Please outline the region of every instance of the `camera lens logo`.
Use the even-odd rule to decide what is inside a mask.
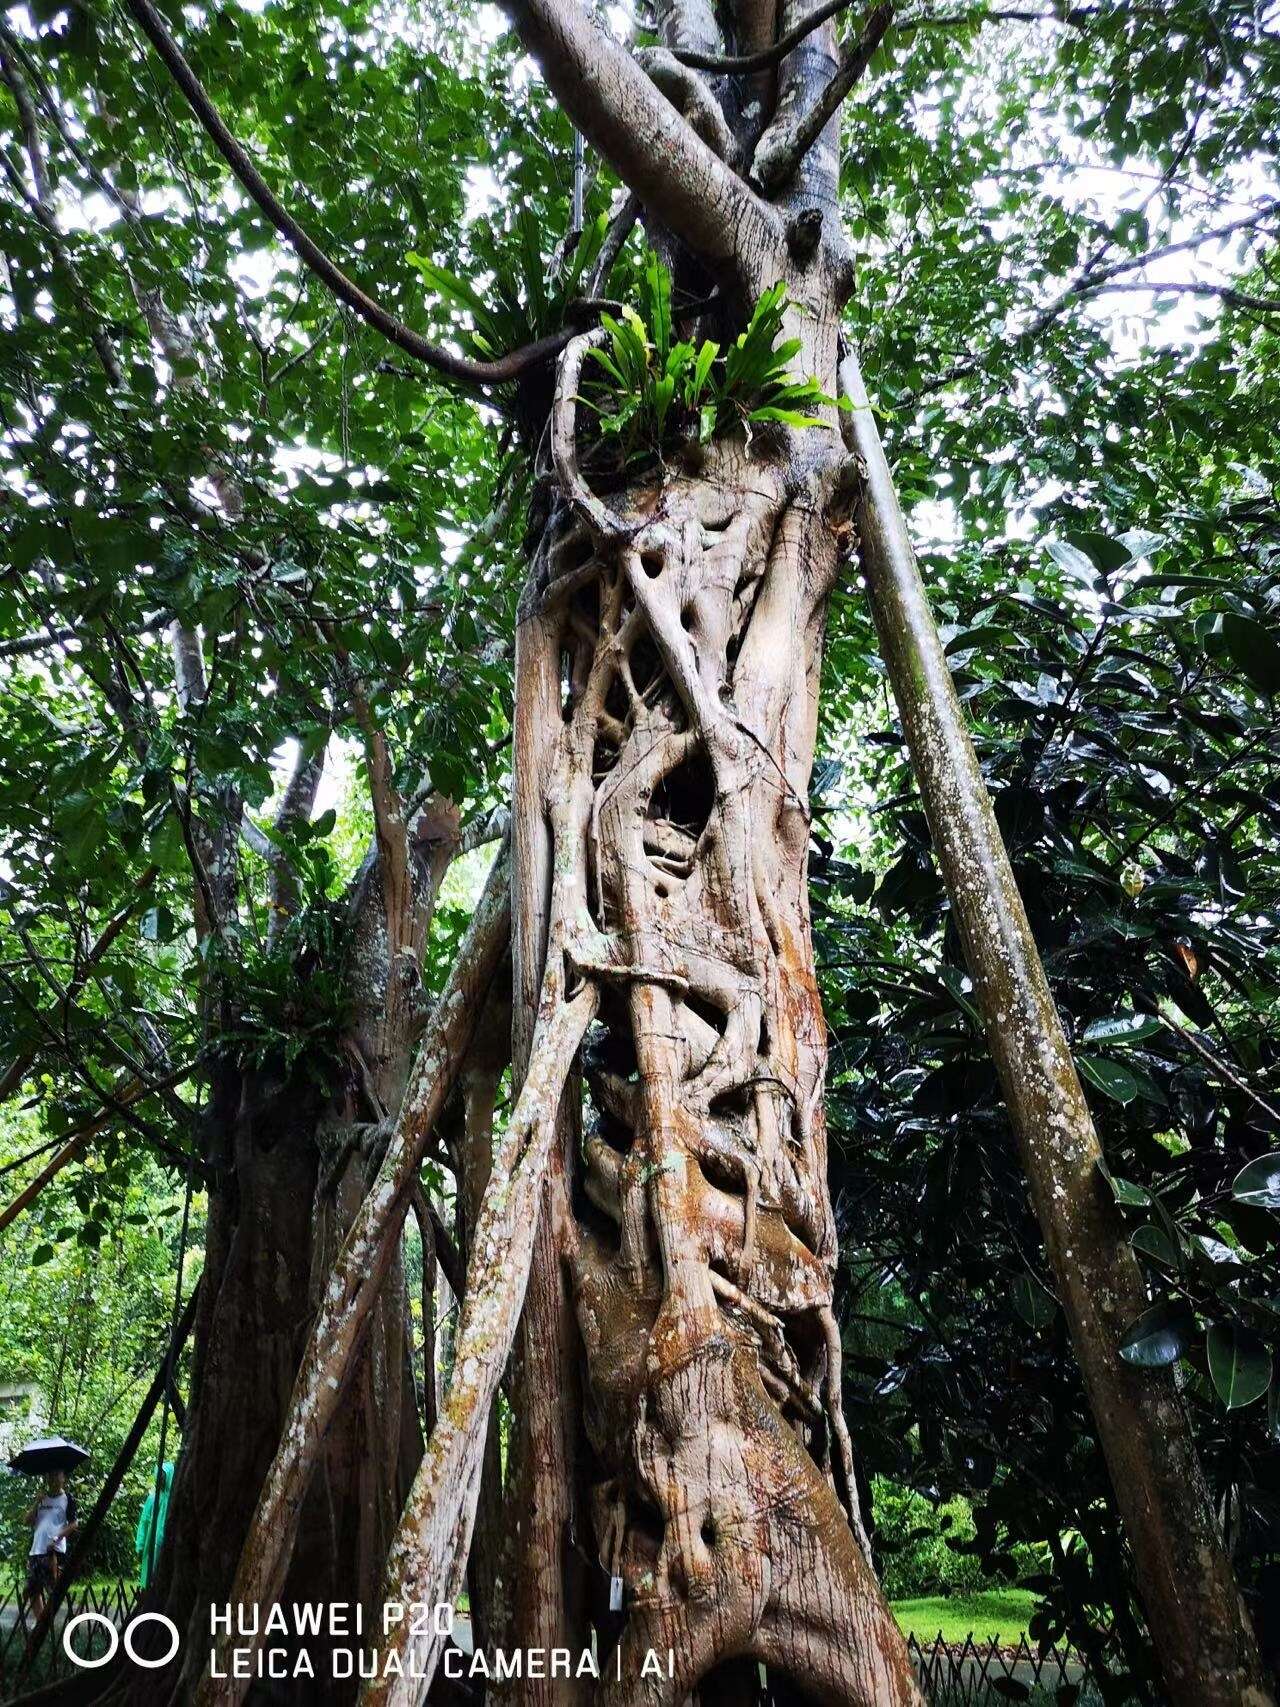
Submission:
[[[169,1664],[176,1654],[180,1645],[179,1631],[171,1619],[156,1612],[139,1612],[125,1624],[122,1635],[111,1619],[99,1612],[85,1610],[68,1620],[61,1635],[64,1651],[73,1664],[82,1669],[96,1669],[110,1663],[114,1659],[122,1640],[126,1656],[142,1669],[159,1669]],[[149,1623],[159,1624],[167,1630],[171,1641],[168,1651],[160,1658],[146,1658],[136,1651],[135,1638],[141,1627]],[[106,1631],[108,1644],[105,1653],[97,1657],[87,1657],[76,1652],[72,1639],[79,1626],[94,1624],[102,1626]]]

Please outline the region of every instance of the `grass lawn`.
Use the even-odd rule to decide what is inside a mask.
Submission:
[[[946,1642],[961,1642],[972,1633],[977,1641],[985,1641],[997,1636],[1002,1643],[1016,1644],[1025,1631],[1027,1622],[1036,1604],[1036,1596],[1029,1591],[1011,1588],[978,1592],[954,1597],[938,1596],[899,1601],[892,1604],[894,1614],[904,1632],[914,1633],[921,1644],[934,1641],[940,1631]]]

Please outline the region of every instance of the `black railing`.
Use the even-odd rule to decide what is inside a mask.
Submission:
[[[57,1615],[54,1629],[46,1635],[37,1653],[29,1660],[28,1653],[37,1618],[25,1591],[13,1590],[0,1599],[0,1703],[40,1685],[67,1677],[77,1669],[64,1648],[62,1637],[67,1622],[85,1611],[99,1616],[78,1627],[71,1638],[77,1655],[90,1660],[103,1656],[109,1644],[109,1634],[99,1619],[104,1617],[121,1630],[136,1608],[142,1591],[135,1583],[117,1582],[72,1584]]]
[[[1082,1656],[1067,1646],[1032,1646],[1024,1635],[1016,1645],[976,1641],[972,1634],[962,1643],[947,1643],[940,1633],[932,1642],[909,1635],[908,1646],[924,1695],[931,1707],[993,1707],[1000,1702],[1021,1702],[1036,1707],[1102,1707],[1103,1698]]]

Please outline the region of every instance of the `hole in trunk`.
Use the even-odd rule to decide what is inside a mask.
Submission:
[[[732,1123],[745,1119],[751,1108],[751,1090],[747,1085],[737,1085],[720,1092],[712,1101],[709,1108],[709,1114],[714,1118],[720,1118]]]
[[[573,690],[572,686],[573,664],[572,653],[566,648],[562,648],[560,655],[560,698],[562,719],[566,722],[571,720],[573,708]]]
[[[643,694],[657,682],[664,672],[661,659],[651,639],[645,635],[631,648],[629,659],[632,680],[638,693]]]
[[[593,780],[599,780],[616,766],[620,755],[618,747],[613,741],[602,735],[598,735],[593,747],[592,762]]]
[[[645,1557],[656,1560],[665,1534],[665,1520],[659,1508],[638,1490],[631,1488],[626,1493],[626,1521],[629,1539]]]
[[[715,787],[711,764],[704,750],[700,746],[658,782],[651,795],[646,816],[650,823],[666,823],[696,842],[705,828],[715,803]]]
[[[574,528],[554,548],[555,570],[557,576],[569,574],[584,566],[594,556],[594,546],[590,534],[584,529]]]
[[[604,709],[620,722],[624,722],[630,713],[630,705],[624,684],[619,674],[615,671],[609,685],[604,702]]]
[[[684,995],[683,1004],[719,1035],[723,1036],[727,1028],[728,1015],[725,1011],[691,989]]]
[[[701,1679],[696,1690],[690,1699],[698,1707],[765,1707],[767,1698],[764,1692],[765,1667],[744,1655],[720,1662]]]

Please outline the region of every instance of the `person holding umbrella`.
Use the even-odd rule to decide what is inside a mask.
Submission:
[[[43,1616],[47,1597],[58,1580],[69,1537],[78,1530],[78,1513],[74,1496],[67,1489],[67,1471],[88,1458],[86,1450],[58,1437],[32,1443],[9,1462],[11,1470],[25,1474],[42,1473],[45,1478],[45,1489],[23,1518],[33,1531],[27,1570],[27,1585],[31,1610],[36,1621]]]

